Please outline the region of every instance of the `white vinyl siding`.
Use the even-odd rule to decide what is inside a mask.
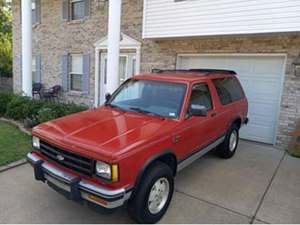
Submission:
[[[187,0],[183,1],[165,0],[144,0],[144,19],[143,38],[150,38],[188,37],[199,36],[223,35],[244,34],[267,33],[284,32],[293,32],[300,31],[300,0],[217,0],[213,1],[207,0]]]

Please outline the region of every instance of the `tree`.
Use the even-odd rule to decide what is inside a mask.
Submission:
[[[10,2],[6,0],[0,0],[0,76],[12,76],[12,16]]]

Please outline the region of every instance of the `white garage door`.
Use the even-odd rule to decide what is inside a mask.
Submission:
[[[224,55],[220,56],[214,55],[209,55],[193,56],[184,55],[178,56],[177,69],[195,69],[199,68],[228,69],[236,71],[248,98],[249,104],[249,115],[250,123],[241,129],[241,137],[245,139],[273,144],[275,139],[277,125],[279,106],[281,95],[283,75],[285,60],[285,56],[280,56],[234,55]]]

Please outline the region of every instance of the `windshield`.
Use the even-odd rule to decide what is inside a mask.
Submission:
[[[124,84],[112,98],[107,104],[113,107],[117,107],[127,111],[134,111],[145,114],[150,114],[164,117],[173,118],[178,118],[180,113],[186,90],[186,85],[184,84],[168,82],[157,81],[143,80],[130,80]]]

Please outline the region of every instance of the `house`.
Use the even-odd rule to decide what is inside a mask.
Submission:
[[[300,0],[263,0],[259,1],[237,0],[201,0],[116,0],[108,2],[107,0],[33,0],[28,7],[28,0],[12,0],[13,13],[14,91],[29,90],[31,78],[22,79],[22,68],[32,72],[33,81],[42,83],[49,87],[60,83],[64,89],[64,97],[66,101],[81,102],[90,105],[98,105],[104,102],[105,93],[111,90],[128,78],[140,72],[150,72],[153,68],[166,69],[215,68],[222,69],[231,69],[237,72],[248,97],[250,107],[249,112],[250,124],[241,131],[242,138],[274,145],[285,149],[295,126],[296,119],[300,117],[300,78],[295,68],[294,62],[299,61],[300,47]],[[114,71],[114,65],[119,61],[106,55],[120,49],[119,71]],[[121,32],[117,38],[112,34],[118,34],[118,19],[121,15],[116,4],[122,1]],[[32,35],[32,62],[28,54],[31,50],[30,36]],[[27,25],[30,12],[32,16],[32,26]],[[21,41],[22,28],[25,35]],[[112,36],[108,37],[110,29]],[[111,15],[110,26],[108,19]],[[21,21],[22,14],[25,21]],[[21,1],[24,5],[21,10]]]

